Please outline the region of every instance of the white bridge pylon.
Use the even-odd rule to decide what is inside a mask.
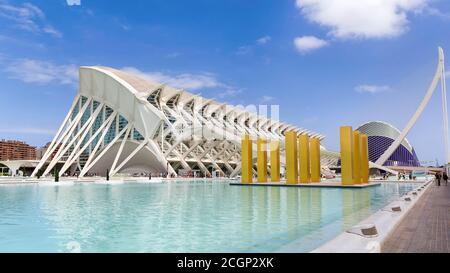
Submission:
[[[416,111],[409,121],[406,126],[401,133],[389,147],[380,157],[374,164],[383,165],[399,146],[408,134],[419,118],[428,104],[440,80],[441,82],[442,101],[443,119],[444,141],[445,155],[446,163],[450,162],[448,126],[447,104],[446,97],[445,72],[444,58],[444,54],[443,50],[440,46],[438,49],[439,59],[436,71],[432,81],[426,93],[424,98],[420,104]]]

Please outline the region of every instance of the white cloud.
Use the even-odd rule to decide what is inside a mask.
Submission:
[[[81,5],[81,0],[66,0],[66,1],[69,6],[78,5],[78,6]]]
[[[245,55],[249,54],[252,50],[252,47],[247,45],[245,46],[241,46],[237,49],[236,54],[237,55]]]
[[[382,92],[390,91],[393,89],[389,86],[385,85],[374,85],[364,84],[356,87],[355,86],[355,91],[359,92],[360,93],[367,93],[374,94]]]
[[[445,73],[446,78],[447,77],[450,77],[450,70],[447,70]]]
[[[181,54],[178,52],[174,52],[167,54],[166,57],[169,58],[176,58],[180,56]]]
[[[128,31],[132,28],[128,25],[124,24],[120,24],[120,26],[124,31]]]
[[[55,29],[55,28],[51,26],[47,26],[42,29],[43,31],[44,32],[52,35],[58,38],[61,38],[63,36],[61,32]]]
[[[269,36],[265,36],[263,37],[262,37],[258,39],[257,38],[257,43],[261,45],[264,44],[268,43],[271,39],[271,37]]]
[[[215,74],[206,72],[194,74],[192,73],[185,73],[174,75],[157,71],[148,72],[142,71],[134,67],[123,67],[122,71],[130,73],[154,83],[166,84],[172,87],[182,89],[189,91],[197,91],[203,89],[214,89],[214,96],[221,100],[238,96],[243,90],[224,83],[217,79]]]
[[[186,73],[175,75],[171,75],[161,72],[145,72],[133,67],[126,67],[121,69],[126,72],[132,73],[138,76],[153,82],[168,84],[170,86],[177,88],[189,90],[196,90],[206,88],[210,88],[223,87],[227,85],[225,85],[217,80],[214,74],[210,73],[202,73],[196,74]]]
[[[265,95],[260,99],[261,103],[267,103],[275,99],[273,98],[275,97]]]
[[[434,16],[435,17],[439,17],[446,20],[450,19],[450,13],[446,12],[442,12],[442,11],[436,8],[428,6],[426,6],[423,11],[428,15]]]
[[[427,7],[428,0],[324,0],[296,0],[296,5],[306,17],[310,21],[326,27],[330,28],[330,35],[339,38],[377,38],[397,36],[405,32],[408,28],[408,15],[411,13],[418,13]]]
[[[18,60],[6,65],[5,72],[9,73],[9,78],[14,79],[20,80],[27,83],[32,83],[45,84],[54,82],[60,84],[73,84],[77,83],[78,79],[78,67],[72,64],[68,65],[57,65],[51,62],[29,59],[22,59]]]
[[[35,128],[0,128],[0,133],[7,134],[20,134],[20,135],[24,134],[28,134],[47,135],[54,135],[56,130],[49,129]]]
[[[24,47],[37,49],[41,50],[45,48],[45,45],[41,43],[36,42],[30,43],[29,41],[16,38],[9,35],[8,36],[0,34],[0,43],[5,44],[5,43],[9,43],[14,46],[19,46]],[[2,59],[0,55],[0,61],[1,63]]]
[[[294,39],[294,44],[296,48],[299,52],[303,54],[320,48],[325,46],[329,43],[328,42],[319,38],[312,36],[301,36],[303,37],[298,37]]]
[[[242,93],[242,90],[240,89],[236,89],[229,87],[225,89],[226,90],[218,94],[217,97],[221,99],[225,98],[234,97]]]
[[[0,17],[5,19],[11,21],[15,27],[29,32],[36,33],[46,33],[58,37],[62,36],[61,32],[57,31],[55,28],[48,24],[44,13],[41,9],[34,5],[29,3],[25,3],[21,5],[0,4]]]
[[[261,37],[256,40],[255,43],[245,45],[241,46],[236,50],[235,54],[241,56],[250,54],[257,45],[261,45],[260,46],[268,43],[269,41],[270,43],[271,37],[267,35],[262,37]]]

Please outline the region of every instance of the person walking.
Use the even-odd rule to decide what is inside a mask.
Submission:
[[[447,186],[448,180],[448,176],[446,172],[444,172],[442,177],[445,183],[445,186]]]
[[[440,186],[440,180],[441,176],[440,178],[440,173],[437,172],[435,175],[435,179],[436,179],[437,186]]]

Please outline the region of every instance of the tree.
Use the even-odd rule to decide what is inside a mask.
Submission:
[[[55,169],[54,178],[55,178],[55,182],[59,182],[59,171]]]

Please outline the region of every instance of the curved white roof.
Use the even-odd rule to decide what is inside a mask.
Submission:
[[[109,67],[99,66],[92,66],[90,67],[83,67],[83,68],[96,70],[105,73],[105,72],[110,73],[125,82],[132,87],[130,91],[135,94],[135,96],[142,100],[157,90],[161,88],[160,100],[162,104],[166,103],[175,96],[179,95],[178,103],[184,104],[194,100],[194,109],[201,109],[204,105],[209,105],[207,112],[209,114],[215,111],[222,106],[226,106],[226,111],[229,116],[232,111],[231,115],[242,118],[242,123],[248,118],[250,127],[252,127],[255,122],[266,122],[271,120],[236,106],[228,105],[218,102],[212,99],[202,98],[199,94],[194,94],[184,90],[174,88],[161,83],[153,82],[147,78],[143,78],[128,71],[123,71]],[[325,138],[323,135],[296,127],[290,124],[286,124],[290,130],[309,134],[311,136],[317,137],[321,140]],[[274,123],[279,121],[272,120]]]
[[[391,124],[381,121],[370,121],[359,126],[356,130],[369,136],[382,136],[390,138],[394,140],[399,136],[401,132]],[[413,147],[406,138],[401,143],[404,147],[408,149],[408,151],[412,153]]]

